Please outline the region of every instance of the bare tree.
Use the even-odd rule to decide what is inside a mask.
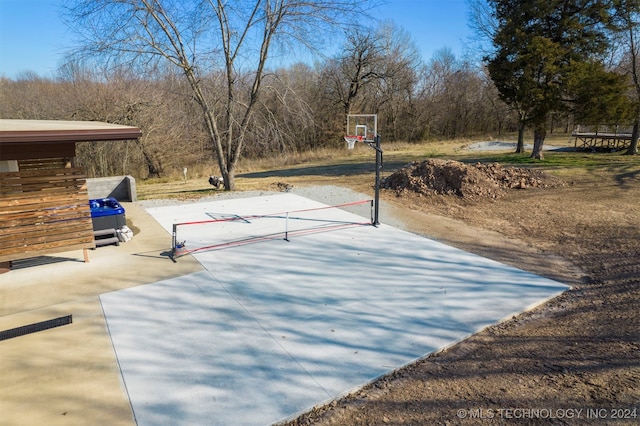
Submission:
[[[329,88],[331,97],[341,108],[344,115],[344,123],[346,128],[346,115],[353,112],[354,104],[362,89],[383,76],[383,61],[381,35],[367,28],[354,27],[347,32],[346,40],[341,52],[335,60],[330,60],[325,70],[331,85]]]
[[[143,68],[166,62],[179,69],[189,85],[195,102],[199,105],[226,189],[233,190],[235,186],[235,170],[243,149],[262,86],[267,60],[273,45],[291,44],[310,47],[320,34],[329,33],[330,28],[350,21],[354,13],[362,13],[369,0],[251,0],[231,2],[220,0],[186,1],[155,0],[68,0],[67,7],[70,25],[83,37],[81,53],[106,62],[125,62]],[[224,85],[224,95],[209,88],[210,77],[220,79]]]
[[[480,52],[485,56],[491,56],[494,52],[495,47],[491,44],[499,29],[499,23],[489,1],[485,0],[471,0],[469,3],[470,11],[468,20],[473,31],[478,40],[476,44]],[[507,103],[518,118],[518,135],[515,153],[524,153],[524,133],[526,128],[526,124],[529,120],[529,112],[525,103],[519,101],[519,99],[515,99],[513,102]]]
[[[248,154],[254,157],[272,154],[278,154],[286,157],[290,153],[313,146],[316,123],[311,108],[306,101],[304,90],[304,83],[312,80],[308,66],[301,64],[296,64],[289,70],[282,69],[270,74],[266,75],[263,84],[263,90],[260,107],[256,109],[255,118],[255,124],[247,137],[255,142],[251,144],[253,149]]]
[[[323,70],[323,78],[327,85],[325,96],[328,102],[339,107],[342,113],[342,128],[346,127],[346,115],[352,113],[381,113],[383,109],[385,114],[387,134],[395,136],[400,112],[397,102],[402,98],[406,101],[412,94],[420,61],[418,50],[412,42],[409,34],[391,22],[383,22],[375,29],[360,27],[353,28],[348,31],[340,54],[328,61]]]
[[[367,96],[372,99],[372,104],[366,110],[381,114],[382,120],[379,124],[384,130],[385,140],[409,139],[411,132],[407,130],[416,125],[415,114],[411,107],[415,94],[415,89],[418,79],[418,74],[421,64],[421,58],[418,50],[413,42],[409,33],[391,22],[383,22],[376,31],[380,35],[381,45],[381,77],[373,82],[371,93]]]
[[[10,80],[3,77],[0,80],[0,118],[27,119],[65,119],[65,112],[60,103],[60,99],[64,96],[64,91],[56,81],[48,78],[43,78],[32,72],[23,72],[14,80]]]
[[[467,25],[473,31],[467,42],[467,49],[479,58],[489,55],[495,50],[492,44],[493,38],[498,29],[498,22],[495,16],[488,0],[467,0]]]

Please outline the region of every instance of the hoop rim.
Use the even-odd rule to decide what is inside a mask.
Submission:
[[[348,145],[347,146],[349,150],[350,150],[354,149],[356,141],[357,142],[361,142],[364,140],[363,136],[359,135],[345,135],[344,138]]]

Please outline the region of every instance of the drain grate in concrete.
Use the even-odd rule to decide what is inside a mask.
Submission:
[[[39,322],[2,331],[0,331],[0,341],[9,339],[37,332],[42,331],[72,323],[72,315],[65,316],[53,319]]]

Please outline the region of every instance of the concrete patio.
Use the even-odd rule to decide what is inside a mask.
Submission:
[[[138,424],[142,425],[175,424],[265,425],[295,417],[298,413],[353,390],[390,371],[450,345],[487,326],[536,305],[569,288],[559,283],[389,226],[356,225],[281,238],[215,250],[204,250],[171,262],[167,257],[172,223],[213,218],[217,215],[250,215],[320,207],[324,204],[292,194],[277,195],[194,203],[144,209],[137,203],[126,203],[128,224],[134,229],[135,239],[118,247],[102,247],[90,253],[90,263],[81,262],[81,252],[71,252],[0,275],[0,331],[62,315],[74,315],[72,324],[0,342],[0,407],[4,424]],[[343,210],[327,211],[322,216],[329,221],[363,222],[363,218]],[[229,228],[212,226],[206,240],[217,240],[216,232],[229,232]],[[274,230],[259,224],[262,233],[280,232],[282,221],[273,221]],[[236,236],[248,231],[233,230]]]

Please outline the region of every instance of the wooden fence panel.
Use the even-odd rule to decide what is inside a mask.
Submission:
[[[59,168],[55,169],[23,170],[16,172],[0,173],[0,262],[4,262],[70,250],[94,248],[95,244],[86,184],[86,178],[81,168]]]
[[[24,170],[41,169],[45,168],[50,169],[54,169],[70,167],[71,160],[63,158],[46,158],[42,159],[36,159],[18,160],[19,170],[23,171]]]

